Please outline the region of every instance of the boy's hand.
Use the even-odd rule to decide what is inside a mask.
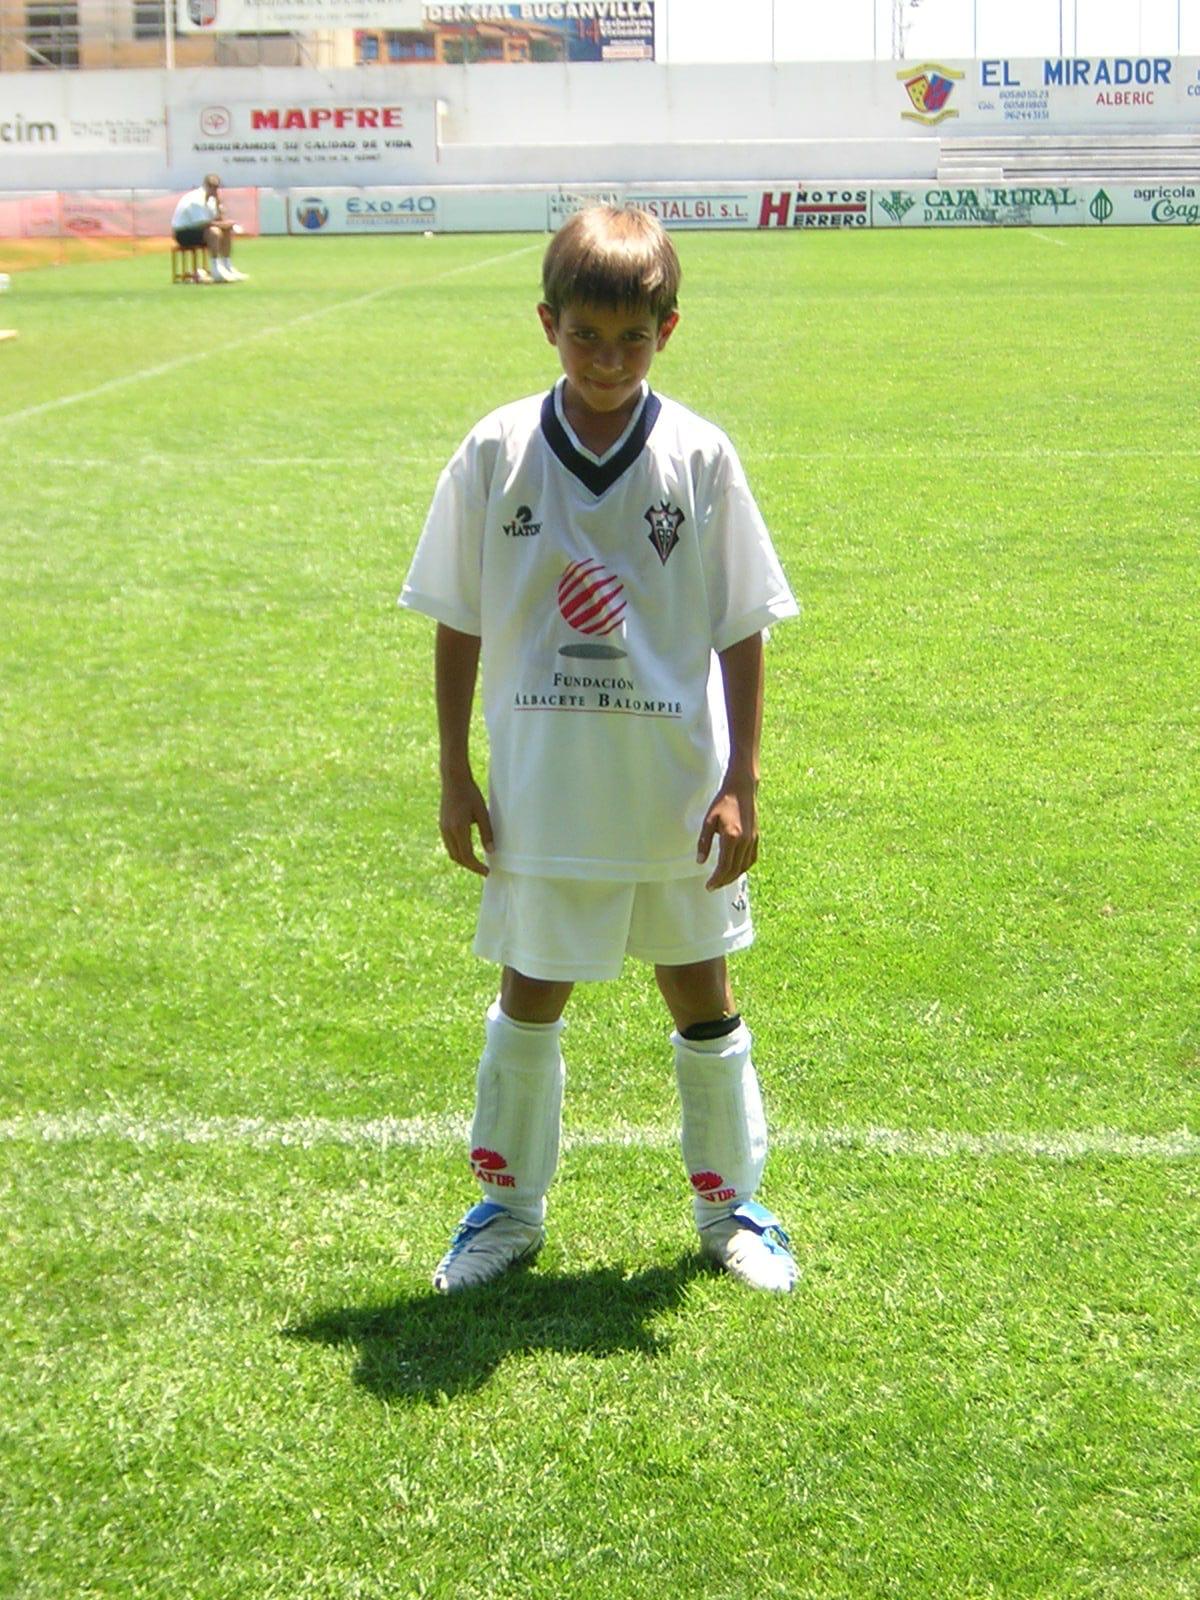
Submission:
[[[697,862],[705,862],[708,858],[714,836],[719,838],[717,865],[704,886],[710,891],[735,883],[757,860],[758,832],[755,784],[752,779],[738,779],[727,774],[721,789],[707,812],[698,842]]]
[[[454,862],[479,875],[487,876],[490,868],[474,854],[472,826],[478,827],[482,846],[487,853],[495,847],[489,814],[482,793],[472,778],[468,778],[444,781],[439,812],[439,826],[445,849]]]

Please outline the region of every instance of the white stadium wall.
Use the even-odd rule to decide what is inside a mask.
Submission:
[[[1195,134],[1200,121],[1200,57],[1105,58],[705,66],[630,64],[377,68],[324,73],[298,68],[0,75],[0,192],[71,192],[81,198],[71,214],[83,220],[89,191],[139,190],[138,216],[155,196],[189,187],[215,167],[231,191],[257,192],[260,231],[318,234],[546,228],[580,200],[601,193],[657,208],[671,227],[842,227],[1196,221],[1196,185],[947,185],[936,179],[943,146],[961,136]]]
[[[940,142],[961,135],[1191,132],[1200,124],[1200,57],[696,66],[631,63],[353,69],[329,73],[296,68],[5,74],[0,79],[0,189],[136,186],[182,188],[215,165],[229,184],[488,184],[779,178],[898,179],[932,176]]]

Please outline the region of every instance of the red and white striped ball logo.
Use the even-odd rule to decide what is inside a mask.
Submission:
[[[564,572],[558,584],[557,597],[560,612],[565,621],[577,632],[592,636],[607,635],[619,627],[626,608],[621,581],[595,560],[585,559],[571,564]]]

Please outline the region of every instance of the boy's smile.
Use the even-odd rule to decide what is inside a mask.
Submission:
[[[563,401],[567,418],[586,447],[600,453],[619,437],[640,399],[641,387],[655,355],[664,348],[678,320],[678,312],[670,312],[660,325],[650,308],[615,310],[593,305],[567,304],[557,318],[544,302],[537,309],[547,338],[557,348],[566,379]]]

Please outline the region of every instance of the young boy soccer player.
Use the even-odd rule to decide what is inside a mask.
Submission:
[[[441,476],[400,602],[437,620],[435,675],[441,754],[440,832],[451,859],[484,877],[475,953],[502,966],[499,997],[488,1012],[469,1150],[485,1198],[468,1210],[433,1276],[434,1288],[450,1293],[488,1282],[538,1249],[558,1151],[564,1068],[559,1046],[563,1012],[574,982],[617,978],[626,952],[651,964],[671,1017],[685,1161],[702,1252],[750,1286],[786,1293],[797,1275],[780,1222],[754,1199],[766,1156],[766,1131],[748,1030],[735,1009],[724,957],[752,941],[745,874],[757,857],[756,795],[762,704],[764,626],[798,612],[731,443],[716,427],[648,388],[647,372],[676,329],[680,262],[663,228],[645,212],[597,206],[574,215],[554,237],[544,257],[540,322],[564,369],[553,391],[503,406],[474,427]],[[489,749],[489,800],[485,803],[469,765],[468,730],[480,658]],[[477,827],[488,864],[474,853]]]

